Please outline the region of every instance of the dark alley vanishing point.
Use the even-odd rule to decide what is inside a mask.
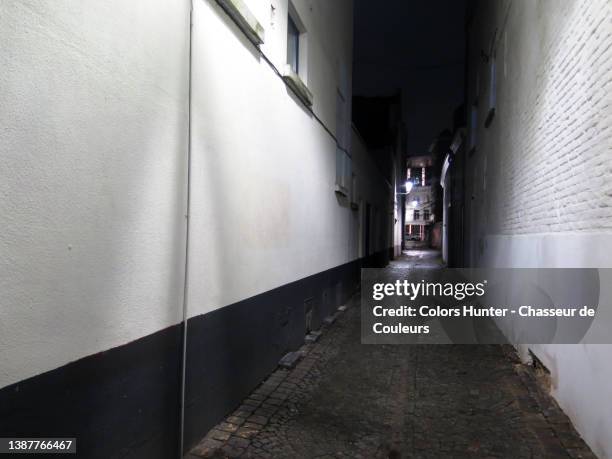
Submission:
[[[280,368],[273,373],[221,423],[214,427],[190,453],[188,459],[203,458],[433,458],[453,457],[524,458],[595,458],[539,381],[535,372],[523,368],[510,347],[492,345],[388,346],[365,345],[360,342],[359,296],[351,298],[346,310],[338,312],[334,322],[325,327],[320,339],[300,348],[303,358],[292,369]],[[412,251],[390,264],[389,269],[440,266],[436,251]]]

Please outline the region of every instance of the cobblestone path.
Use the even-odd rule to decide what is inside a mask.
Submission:
[[[476,457],[527,458],[594,458],[592,454],[553,400],[541,389],[531,370],[520,364],[509,347],[480,345],[381,346],[360,344],[360,315],[358,297],[354,297],[346,311],[331,325],[326,327],[319,342],[303,345],[303,358],[292,370],[278,369],[239,406],[235,412],[212,430],[189,454],[189,458],[460,458]]]

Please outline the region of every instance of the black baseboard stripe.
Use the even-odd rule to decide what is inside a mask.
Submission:
[[[90,459],[129,458],[175,458],[179,453],[181,328],[178,324],[124,345],[79,360],[4,388],[0,390],[0,437],[77,437],[77,457]],[[204,315],[194,317],[188,320],[185,421],[185,450],[189,449],[213,426],[238,406],[241,400],[273,370],[282,355],[301,346],[306,330],[305,301],[309,301],[311,329],[318,328],[324,318],[353,293],[359,283],[361,267],[382,267],[388,263],[390,251],[386,249],[369,257],[353,261],[282,286]]]

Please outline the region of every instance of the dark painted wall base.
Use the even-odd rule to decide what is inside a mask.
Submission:
[[[287,352],[298,348],[303,344],[309,316],[310,329],[318,329],[325,317],[331,314],[355,292],[360,282],[360,267],[382,267],[388,265],[390,250],[383,250],[365,259],[357,260],[294,282],[217,310],[208,314],[191,318],[188,323],[185,422],[185,444],[186,450],[193,446],[211,428],[237,407],[240,403],[276,366],[281,357]]]
[[[116,348],[90,356],[43,374],[28,379],[0,390],[0,437],[77,437],[77,457],[90,459],[127,458],[174,458],[179,444],[178,433],[180,390],[181,327],[177,325]]]
[[[165,459],[179,457],[180,365],[182,353],[182,326],[176,325],[122,346],[88,357],[4,388],[0,390],[0,437],[77,437],[77,457],[90,459],[129,458]],[[364,259],[354,261],[280,287],[188,321],[185,423],[185,451],[193,446],[205,433],[238,405],[276,366],[278,361],[287,351],[296,349],[302,345],[307,326],[311,329],[319,328],[324,318],[332,313],[354,293],[360,281],[360,267],[384,267],[389,261],[389,250],[384,250]]]

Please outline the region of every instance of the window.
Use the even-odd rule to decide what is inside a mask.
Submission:
[[[487,61],[489,68],[489,89],[487,113],[484,124],[487,129],[491,124],[494,118],[496,109],[496,95],[497,91],[496,70],[496,51],[497,29],[492,37],[489,49],[489,54],[487,57]]]
[[[429,221],[430,219],[430,211],[427,209],[426,208],[423,212],[423,218],[425,221]]]
[[[492,53],[489,62],[490,82],[489,91],[488,106],[489,104],[487,116],[485,120],[485,127],[489,127],[491,124],[495,115],[496,105],[496,93],[497,89],[496,78],[496,57],[494,53]]]
[[[336,151],[336,192],[344,195],[348,197],[349,195],[352,182],[352,168],[351,159],[347,153],[349,146],[349,125],[347,121],[347,106],[345,98],[338,87],[336,102],[336,140],[337,144]]]
[[[408,179],[413,182],[414,186],[420,186],[421,184],[421,173],[420,168],[416,168],[412,167],[414,168],[408,168]]]
[[[300,33],[298,28],[291,16],[289,14],[288,18],[287,37],[287,62],[291,69],[295,74],[299,74]]]
[[[346,99],[340,89],[338,87],[336,95],[336,133],[335,131],[336,142],[338,146],[346,151],[349,151],[350,129],[350,125],[347,106]]]
[[[351,159],[346,152],[339,147],[336,147],[336,187],[335,191],[349,198],[350,189],[352,180],[352,168]]]
[[[477,142],[478,124],[478,107],[476,104],[472,104],[470,111],[470,117],[469,148],[468,152],[471,154],[475,151]]]
[[[415,209],[413,213],[413,221],[414,219],[416,221],[420,219],[420,211]]]
[[[287,62],[283,70],[282,75],[285,82],[293,91],[298,98],[308,107],[313,106],[313,95],[307,86],[308,66],[308,34],[305,27],[291,1],[288,2],[289,10],[287,17]]]

